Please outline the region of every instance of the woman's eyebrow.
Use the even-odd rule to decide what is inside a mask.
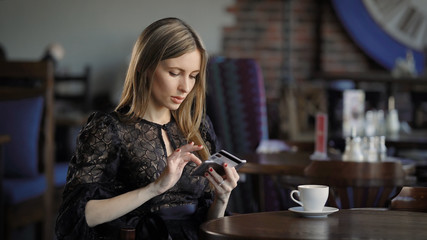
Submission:
[[[172,69],[176,69],[181,71],[186,72],[185,69],[181,68],[182,67],[167,66],[167,68]],[[197,70],[190,71],[190,73],[200,73],[200,69],[195,69]]]

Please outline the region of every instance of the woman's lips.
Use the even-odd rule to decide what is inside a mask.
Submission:
[[[177,104],[180,104],[184,101],[185,97],[174,96],[170,98],[172,99],[172,101]]]

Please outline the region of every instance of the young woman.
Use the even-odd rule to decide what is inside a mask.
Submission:
[[[224,216],[231,191],[235,188],[239,177],[234,168],[224,165],[225,175],[220,177],[212,168],[202,177],[190,176],[192,170],[210,155],[219,150],[216,137],[211,122],[204,114],[207,54],[199,37],[193,29],[181,20],[174,18],[166,18],[154,22],[143,31],[134,47],[120,102],[113,113],[93,113],[78,137],[76,151],[70,163],[62,204],[56,226],[57,239],[117,239],[120,228],[136,228],[137,239],[197,239],[198,229],[201,223],[207,220]]]

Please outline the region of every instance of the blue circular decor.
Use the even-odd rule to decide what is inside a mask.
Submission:
[[[407,50],[411,50],[414,57],[417,73],[419,74],[423,73],[424,69],[425,61],[423,52],[411,48],[399,42],[386,33],[373,19],[361,0],[332,0],[333,6],[337,14],[345,28],[359,47],[370,57],[388,70],[392,70],[394,67],[396,59],[401,58],[405,59],[406,57]]]

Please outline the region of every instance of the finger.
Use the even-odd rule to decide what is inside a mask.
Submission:
[[[179,164],[180,168],[182,169],[191,161],[187,159],[189,157],[184,157],[186,158],[181,158],[181,159],[178,164]],[[189,155],[192,153],[188,153]]]
[[[197,166],[201,165],[202,163],[202,162],[198,157],[191,153],[189,153],[187,162],[190,161],[194,162]]]
[[[208,170],[210,175],[214,178],[217,183],[219,183],[223,181],[223,177],[216,172],[211,166]]]
[[[179,148],[183,149],[183,151],[187,152],[191,152],[191,149],[195,146],[194,143],[195,142],[191,142],[189,143],[188,143],[184,145],[183,145]]]
[[[234,167],[232,171],[234,176],[237,182],[240,178],[240,175],[239,174],[235,168]]]
[[[167,159],[168,163],[175,163],[181,165],[181,163],[186,163],[182,166],[184,166],[187,164],[188,160],[186,160],[191,153],[189,152],[183,152],[181,148],[177,148]]]
[[[217,184],[218,184],[216,180],[207,172],[206,171],[205,176],[211,184],[212,184],[215,188]]]
[[[177,157],[181,156],[182,150],[181,148],[177,148],[168,158],[169,160],[173,160],[179,158]]]
[[[189,152],[198,151],[202,149],[203,149],[203,145],[195,145],[194,142],[191,142],[187,144],[180,147],[181,148],[183,152]]]
[[[223,166],[225,173],[227,177],[227,178],[231,178],[232,179],[236,177],[234,175],[232,169],[234,169],[234,167],[229,167],[227,163],[224,163]]]
[[[226,184],[225,180],[221,178],[221,180],[219,181],[213,176],[208,172],[207,173],[206,171],[205,176],[208,180],[214,187],[217,191],[224,191],[227,187],[224,185]]]
[[[226,178],[229,185],[233,187],[233,188],[237,186],[237,182],[239,178],[237,172],[234,167],[230,167],[225,163],[223,166],[226,174]]]
[[[234,167],[230,167],[227,163],[224,163],[223,166],[227,179],[235,179],[236,177],[235,173],[234,175],[235,169]]]
[[[169,156],[176,156],[174,157],[184,156],[181,154],[187,154],[192,152],[193,151],[202,149],[203,147],[198,146],[200,145],[194,146],[193,142],[188,144],[184,145],[179,148],[175,149],[175,151]]]

